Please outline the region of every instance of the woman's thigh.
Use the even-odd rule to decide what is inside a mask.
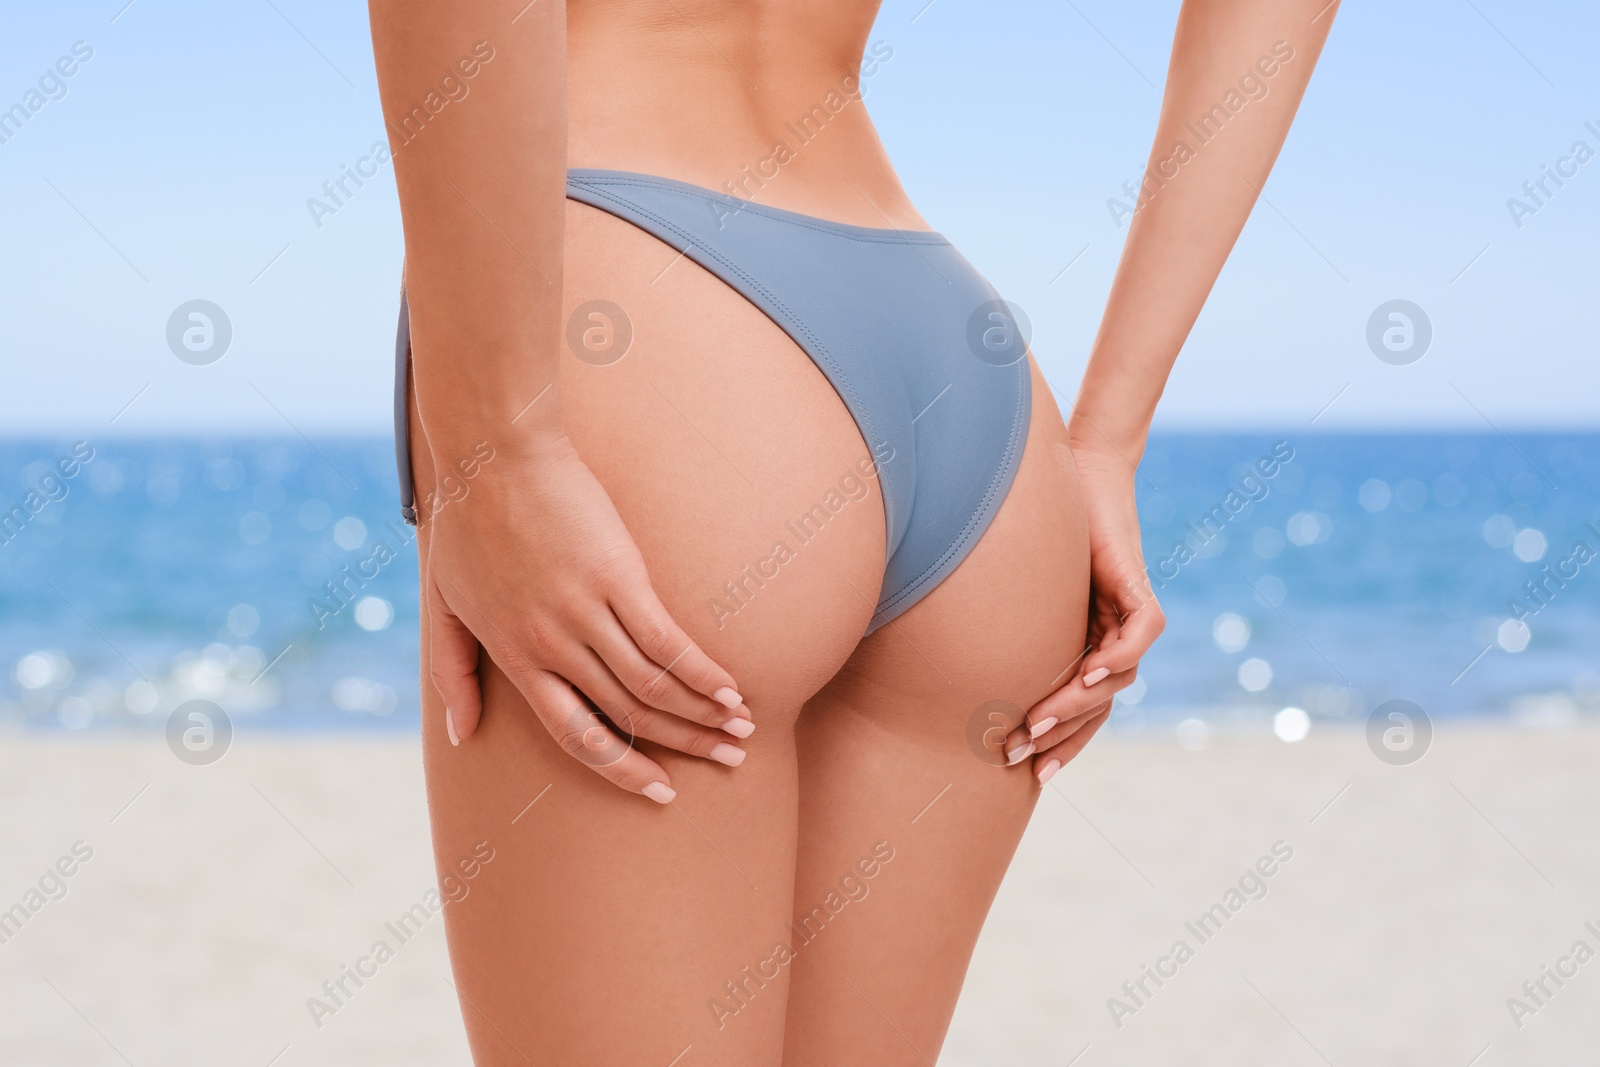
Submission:
[[[785,1067],[856,1063],[924,1065],[936,1059],[980,929],[1039,793],[1029,760],[1006,768],[983,742],[1001,719],[1014,727],[1025,709],[1055,688],[1083,651],[1088,595],[1087,531],[1064,426],[1046,385],[1035,366],[1031,426],[1018,476],[994,522],[961,567],[916,606],[863,642],[834,680],[807,704],[799,725],[800,823],[795,909],[806,939],[793,966]]]
[[[758,725],[738,769],[650,748],[671,776],[678,799],[666,807],[616,789],[557,747],[500,670],[485,664],[486,711],[479,732],[455,749],[447,741],[438,696],[424,680],[424,749],[436,861],[443,876],[484,841],[495,857],[479,868],[464,899],[445,908],[453,968],[475,1056],[479,1064],[668,1064],[692,1045],[692,1064],[765,1065],[780,1062],[789,971],[767,962],[791,918],[798,799],[793,726],[802,706],[851,655],[870,616],[883,569],[885,532],[879,488],[857,466],[869,452],[838,397],[807,357],[765,315],[686,258],[626,223],[569,203],[565,308],[579,314],[573,350],[563,352],[561,400],[567,430],[636,538],[660,597],[687,632],[734,675]],[[802,546],[787,525],[841,486],[848,503]],[[632,335],[624,355],[605,348],[609,327],[620,340],[619,308]],[[420,490],[433,479],[424,448],[415,456]],[[492,460],[475,477],[498,476]]]

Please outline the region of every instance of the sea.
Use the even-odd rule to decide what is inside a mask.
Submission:
[[[1155,434],[1137,472],[1144,545],[1153,588],[1169,625],[1116,705],[1109,730],[1175,735],[1188,745],[1212,735],[1276,732],[1287,741],[1341,721],[1358,724],[1389,701],[1404,700],[1436,720],[1477,718],[1543,730],[1600,718],[1600,433],[1275,433],[1271,432]],[[414,732],[419,719],[417,562],[413,531],[400,520],[392,439],[7,439],[0,456],[0,732],[103,733],[168,730],[175,709],[206,700],[241,730]]]

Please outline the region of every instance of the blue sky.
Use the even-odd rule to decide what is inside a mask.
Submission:
[[[19,101],[80,40],[94,52],[0,149],[0,192],[9,208],[0,283],[7,388],[0,392],[0,432],[73,436],[235,432],[384,433],[388,426],[394,307],[401,248],[398,208],[387,167],[318,229],[305,201],[383,136],[363,4],[281,0],[204,4],[174,0],[16,5],[0,47],[0,109]],[[1505,202],[1583,139],[1600,152],[1600,97],[1591,48],[1600,35],[1600,11],[1574,0],[1516,5],[1509,0],[1443,0],[1431,4],[1345,5],[1277,170],[1180,361],[1157,421],[1166,427],[1302,427],[1331,401],[1317,428],[1594,426],[1600,419],[1593,321],[1600,158],[1588,163],[1518,229]],[[1178,3],[1093,0],[982,5],[973,0],[890,0],[873,34],[895,53],[868,85],[868,105],[919,210],[1033,318],[1035,350],[1053,384],[1072,394],[1125,236],[1105,205],[1143,167]],[[1433,323],[1433,345],[1420,363],[1392,367],[1368,351],[1364,330],[1374,307],[1396,297],[1420,304]],[[208,367],[182,363],[166,348],[166,322],[176,306],[200,297],[226,308],[235,334],[227,355]]]

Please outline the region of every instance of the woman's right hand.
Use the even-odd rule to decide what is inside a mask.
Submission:
[[[474,481],[469,495],[423,519],[430,524],[430,549],[425,563],[423,616],[430,636],[430,677],[446,704],[446,727],[453,745],[472,737],[484,710],[478,673],[480,645],[512,681],[561,747],[612,783],[665,804],[675,795],[665,770],[631,744],[635,737],[737,767],[746,755],[730,739],[748,737],[755,727],[730,674],[708,657],[673,620],[654,592],[641,555],[606,492],[564,435],[543,444],[534,457],[503,457]],[[604,713],[609,724],[597,716],[584,698]]]
[[[1099,433],[1092,430],[1073,434],[1072,454],[1086,514],[1089,544],[1090,596],[1084,653],[1068,683],[1036,704],[1027,714],[1026,721],[1007,741],[1008,759],[1014,763],[1032,754],[1035,773],[1042,786],[1085,746],[1109,716],[1113,696],[1136,681],[1139,662],[1165,627],[1165,616],[1153,593],[1142,555],[1140,527],[1135,501],[1134,469],[1122,453],[1093,438]],[[1076,418],[1068,431],[1081,428]]]

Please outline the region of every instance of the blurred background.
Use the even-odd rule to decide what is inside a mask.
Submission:
[[[1591,314],[1600,201],[1599,11],[1574,1],[1463,0],[1342,10],[1283,155],[1177,366],[1138,477],[1147,557],[1170,624],[1096,746],[1048,794],[982,945],[943,1063],[1142,1063],[1185,1050],[1202,1062],[1555,1063],[1591,1054],[1600,970],[1524,990],[1580,940],[1600,951],[1600,872],[1591,850],[1600,694],[1600,418]],[[0,398],[0,792],[18,817],[0,831],[0,910],[20,902],[24,918],[0,926],[0,1058],[19,1063],[466,1063],[438,928],[338,1017],[313,1026],[304,1001],[430,884],[419,770],[415,552],[399,512],[389,405],[401,233],[391,170],[334,188],[384,137],[362,4],[114,0],[19,8],[0,44],[0,192],[10,207],[0,273],[7,387]],[[1032,321],[1034,350],[1063,404],[1077,389],[1151,139],[1178,4],[889,2],[872,35],[890,54],[864,83],[867,104],[916,204]],[[1135,1005],[1121,989],[1279,838],[1305,856],[1172,991]],[[31,888],[80,841],[93,852],[59,896]],[[210,707],[206,738],[184,740],[185,706]]]

